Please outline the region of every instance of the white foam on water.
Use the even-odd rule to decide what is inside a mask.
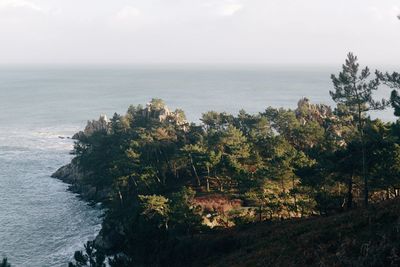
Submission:
[[[68,163],[72,157],[69,153],[73,147],[73,139],[59,139],[60,136],[66,137],[70,136],[76,131],[77,127],[67,127],[28,129],[0,128],[0,241],[0,254],[8,257],[13,266],[65,266],[72,258],[75,250],[82,249],[85,242],[94,238],[100,229],[102,210],[89,206],[75,195],[67,190],[69,186],[49,176],[63,165]]]
[[[314,103],[321,103],[333,104],[328,91],[332,89],[330,74],[338,72],[340,66],[325,67],[281,66],[249,66],[220,68],[188,66],[181,67],[166,66],[158,68],[122,67],[97,68],[83,67],[62,67],[58,68],[30,67],[2,68],[0,73],[0,256],[7,254],[13,266],[65,266],[76,248],[81,248],[86,241],[96,235],[100,227],[99,210],[88,206],[73,194],[66,191],[68,186],[50,176],[57,168],[69,162],[72,157],[69,153],[73,146],[73,140],[58,138],[71,136],[83,128],[87,120],[98,118],[103,113],[112,116],[114,112],[124,113],[129,105],[145,104],[152,98],[163,98],[170,108],[180,108],[184,110],[189,120],[199,122],[202,113],[211,110],[237,113],[241,108],[251,113],[263,112],[268,106],[294,108],[301,97],[307,97]],[[391,109],[378,115],[386,120],[393,119]],[[383,91],[376,96],[388,98],[390,92]]]

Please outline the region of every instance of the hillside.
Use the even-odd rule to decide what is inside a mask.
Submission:
[[[400,200],[397,199],[373,206],[368,210],[357,210],[327,217],[320,217],[298,220],[290,220],[278,222],[268,222],[248,225],[243,227],[223,231],[219,233],[186,242],[174,251],[175,255],[186,255],[186,259],[192,259],[193,266],[400,266]]]
[[[54,176],[72,184],[71,188],[86,199],[103,203],[106,211],[101,230],[95,240],[87,243],[84,251],[75,253],[75,262],[69,266],[93,266],[92,261],[95,256],[97,266],[104,266],[105,260],[113,267],[152,266],[323,266],[377,266],[398,265],[397,228],[397,204],[376,204],[398,198],[400,185],[400,119],[395,123],[372,120],[366,112],[371,109],[384,109],[390,102],[373,100],[372,92],[377,90],[380,82],[390,84],[397,76],[377,72],[375,80],[371,82],[369,68],[360,70],[355,56],[350,53],[338,76],[332,75],[334,90],[329,92],[338,106],[334,108],[321,104],[312,104],[306,97],[300,100],[295,110],[269,107],[263,112],[251,115],[242,110],[236,115],[212,111],[204,112],[198,124],[187,121],[183,109],[170,110],[161,99],[153,99],[145,105],[130,106],[124,115],[114,114],[110,120],[103,116],[97,121],[89,121],[85,130],[75,135],[74,157],[71,164],[60,169]],[[365,212],[359,208],[380,205]],[[248,225],[263,221],[268,223]]]
[[[95,240],[87,242],[85,251],[75,253],[75,262],[69,266],[89,266],[88,261],[95,256],[100,267],[106,261],[113,267],[150,266],[363,266],[398,266],[397,227],[398,202],[383,202],[398,197],[400,165],[399,123],[384,123],[378,120],[368,120],[365,133],[368,162],[369,182],[365,183],[360,160],[363,149],[358,136],[354,136],[355,125],[342,125],[338,116],[324,116],[328,107],[310,104],[306,99],[300,101],[297,110],[290,110],[269,108],[263,113],[252,115],[242,112],[236,116],[223,113],[209,112],[204,114],[199,125],[187,122],[182,110],[170,111],[161,99],[154,99],[145,106],[130,107],[125,115],[116,114],[109,120],[104,117],[88,123],[86,129],[75,136],[74,158],[70,164],[61,168],[53,176],[71,184],[71,189],[89,201],[102,202],[106,210],[101,230]],[[365,203],[364,195],[372,206],[368,212],[360,209]],[[365,184],[369,190],[366,195]]]

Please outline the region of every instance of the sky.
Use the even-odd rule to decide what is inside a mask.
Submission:
[[[397,17],[400,13],[400,0],[337,0],[333,1],[313,0],[0,0],[0,64],[166,64],[171,63],[184,64],[189,63],[212,64],[334,64],[341,63],[348,52],[353,51],[366,64],[397,65],[400,61],[400,21]]]

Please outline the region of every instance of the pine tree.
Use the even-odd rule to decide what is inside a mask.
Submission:
[[[8,263],[8,259],[7,258],[3,258],[2,262],[0,263],[0,267],[10,267],[12,266]]]
[[[400,117],[400,96],[398,92],[399,89],[400,91],[400,74],[396,72],[391,73],[393,74],[386,73],[384,74],[378,71],[375,72],[377,76],[381,81],[392,89],[390,100],[391,104],[394,109],[394,115],[398,117]]]
[[[375,110],[383,110],[388,104],[385,100],[377,101],[373,100],[372,96],[373,92],[377,90],[380,84],[379,78],[371,79],[370,76],[370,71],[368,67],[366,67],[360,71],[360,68],[357,57],[350,53],[349,53],[345,63],[343,66],[341,71],[338,76],[332,75],[331,77],[335,90],[330,92],[331,97],[336,103],[345,105],[353,119],[354,124],[357,127],[362,149],[362,176],[364,183],[364,202],[365,206],[368,206],[368,180],[366,166],[366,153],[364,132],[364,128],[367,112]]]

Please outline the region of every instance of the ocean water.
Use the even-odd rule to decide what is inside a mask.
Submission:
[[[71,160],[70,152],[73,144],[70,139],[62,139],[83,128],[87,120],[98,118],[101,113],[110,116],[115,112],[124,113],[130,104],[145,104],[152,98],[163,98],[170,108],[182,108],[190,121],[198,121],[202,113],[209,110],[224,111],[235,113],[242,109],[251,113],[262,112],[267,106],[294,108],[301,97],[308,97],[312,102],[332,104],[329,95],[331,89],[330,74],[339,71],[336,67],[239,66],[235,67],[179,66],[94,67],[63,67],[59,66],[31,67],[0,67],[0,256],[7,256],[14,266],[65,266],[72,257],[75,250],[82,248],[82,244],[96,235],[100,228],[102,210],[91,207],[67,190],[67,185],[49,176],[58,168]],[[373,114],[386,120],[393,120],[392,110]],[[378,97],[387,97],[390,92],[386,89],[379,93]]]

